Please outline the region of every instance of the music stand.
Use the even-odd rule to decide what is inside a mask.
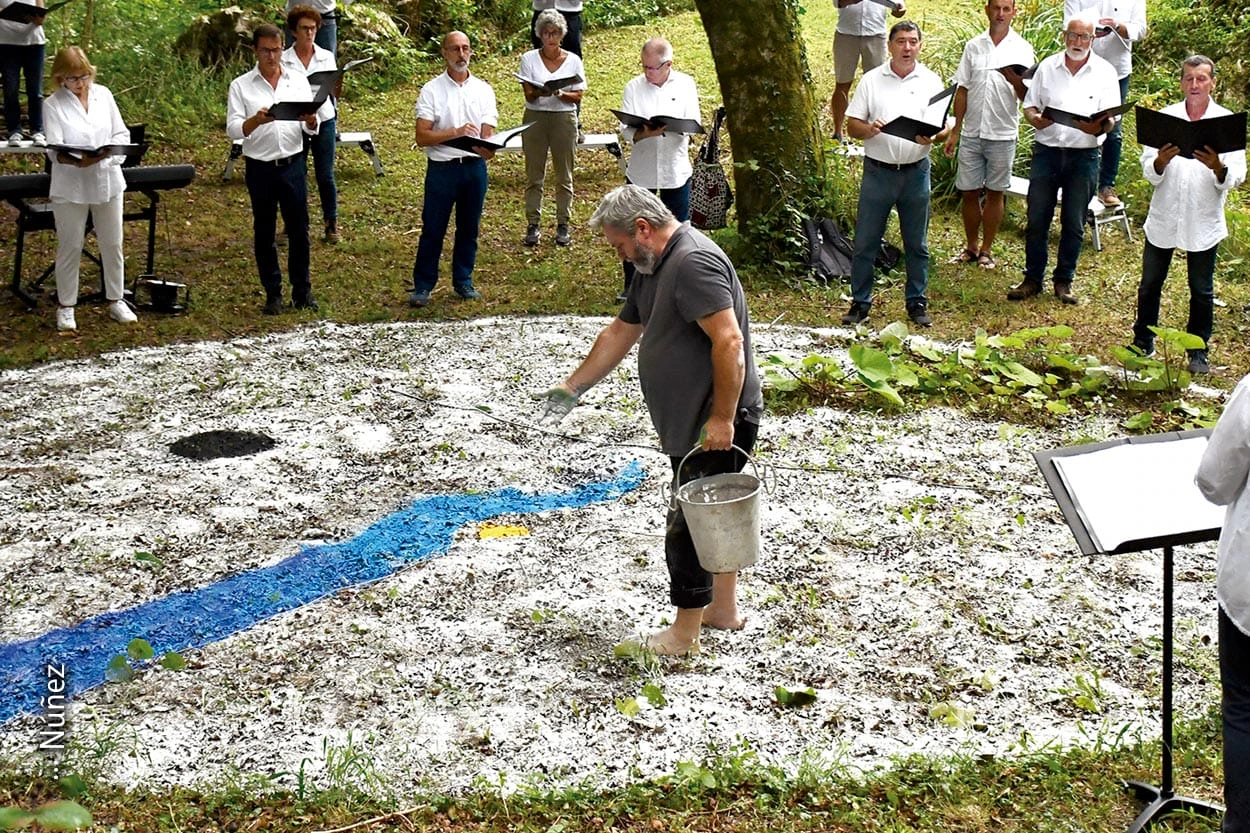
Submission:
[[[1159,817],[1185,809],[1205,816],[1223,813],[1224,806],[1174,794],[1173,783],[1173,698],[1172,694],[1173,552],[1174,546],[1218,539],[1224,510],[1207,503],[1192,481],[1211,431],[1203,429],[1130,438],[1037,452],[1033,454],[1083,555],[1130,553],[1159,548],[1163,551],[1162,733],[1162,772],[1160,786],[1130,780],[1123,785],[1145,805],[1130,827],[1128,833],[1142,833]],[[1131,500],[1134,520],[1115,517],[1117,508],[1127,508]],[[1142,527],[1143,537],[1130,537],[1129,524]],[[1158,506],[1144,505],[1155,495],[1160,496]],[[1157,488],[1142,489],[1146,482]]]

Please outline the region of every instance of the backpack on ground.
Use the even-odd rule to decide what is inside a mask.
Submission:
[[[850,240],[834,221],[828,218],[815,218],[805,217],[802,221],[803,230],[807,243],[806,264],[819,282],[826,283],[849,277],[851,270],[853,247]]]

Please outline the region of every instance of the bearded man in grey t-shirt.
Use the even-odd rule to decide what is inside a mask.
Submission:
[[[626,184],[605,195],[589,223],[600,230],[622,259],[632,262],[637,271],[619,315],[603,330],[579,367],[562,383],[548,392],[544,422],[558,422],[576,403],[578,398],[615,368],[639,341],[639,376],[644,398],[663,447],[682,483],[712,474],[741,471],[746,455],[752,450],[763,410],[760,382],[752,352],[746,298],[731,261],[714,242],[687,224],[679,223],[660,199],[644,188]],[[701,568],[680,507],[669,511],[665,542],[671,600],[678,610],[671,626],[648,637],[647,646],[657,654],[685,654],[698,651],[701,626],[739,630],[745,623],[736,603],[737,573],[711,574]],[[682,458],[697,445],[703,450],[681,466]]]

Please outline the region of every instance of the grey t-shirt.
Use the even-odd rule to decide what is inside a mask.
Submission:
[[[762,394],[752,348],[746,297],[732,264],[721,248],[700,232],[684,223],[669,241],[653,275],[637,272],[619,317],[626,323],[643,325],[644,331],[639,346],[639,374],[643,395],[665,454],[682,457],[694,446],[711,410],[713,383],[711,340],[697,323],[699,319],[732,307],[744,339],[745,375],[736,417],[758,424],[763,414]]]

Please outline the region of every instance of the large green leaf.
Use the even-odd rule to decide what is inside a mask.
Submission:
[[[36,820],[34,815],[18,807],[12,807],[0,806],[0,830],[4,831],[26,829]]]
[[[860,375],[865,382],[884,382],[890,379],[893,373],[894,365],[888,355],[882,351],[861,343],[852,344],[848,351],[851,359]]]
[[[72,831],[91,827],[93,820],[92,815],[83,807],[75,802],[67,800],[62,800],[49,803],[36,810],[35,817],[42,828],[55,831]]]
[[[147,640],[140,638],[135,638],[130,641],[127,646],[127,655],[132,659],[139,661],[145,661],[154,657],[155,653],[153,648]]]

